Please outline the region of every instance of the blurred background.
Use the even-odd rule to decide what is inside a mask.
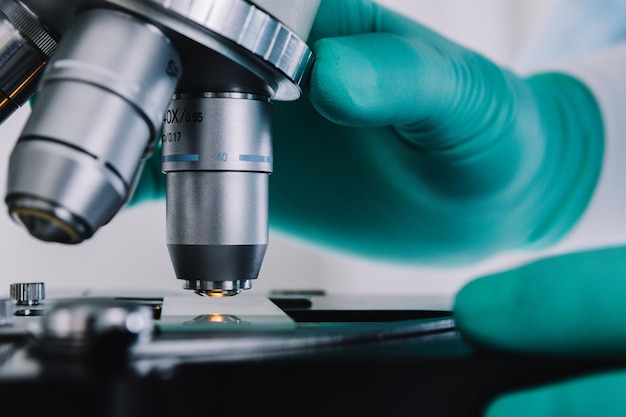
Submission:
[[[181,284],[175,277],[165,245],[165,200],[124,210],[90,240],[75,246],[38,242],[12,221],[7,214],[0,214],[0,296],[5,295],[11,282],[45,281],[48,289],[77,288],[111,290],[125,290],[148,289],[158,291],[177,291]],[[408,268],[351,257],[329,251],[272,231],[270,235],[270,244],[259,278],[253,285],[252,292],[265,293],[272,290],[321,289],[338,294],[417,294],[436,298],[449,305],[455,293],[464,283],[482,274],[500,269],[519,261],[519,253],[499,256],[475,266],[457,269],[427,269],[416,267]],[[380,3],[410,16],[465,46],[480,52],[503,66],[513,67],[524,42],[550,3],[538,0],[379,0]],[[5,194],[6,170],[10,153],[31,109],[25,106],[0,127],[0,196]]]

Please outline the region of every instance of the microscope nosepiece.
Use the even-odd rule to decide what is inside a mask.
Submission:
[[[144,161],[162,134],[162,170],[167,176],[167,243],[177,278],[184,281],[183,288],[214,297],[233,295],[250,288],[260,269],[268,242],[268,184],[273,162],[271,144],[271,101],[298,100],[314,59],[306,40],[321,0],[67,0],[80,6],[46,68],[38,87],[36,104],[10,159],[6,203],[13,218],[41,240],[75,244],[92,236],[99,228],[110,221],[132,194]],[[42,10],[49,9],[45,0],[27,0]],[[0,0],[0,14],[6,11],[1,7],[12,1]]]

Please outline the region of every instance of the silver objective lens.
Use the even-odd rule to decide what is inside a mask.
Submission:
[[[161,125],[162,116],[178,82],[181,69],[180,58],[169,39],[155,26],[120,12],[104,9],[83,11],[77,15],[45,72],[33,111],[10,158],[8,190],[6,200],[12,217],[26,227],[32,235],[42,240],[65,243],[78,243],[88,238],[115,215],[131,194],[143,160],[152,149]]]
[[[213,93],[200,96],[176,96],[167,111],[163,134],[163,169],[167,174],[167,245],[178,278],[184,280],[184,288],[214,296],[225,296],[237,294],[242,290],[251,288],[251,280],[257,278],[268,242],[268,184],[273,162],[271,142],[271,105],[267,96],[237,93]]]
[[[185,74],[165,115],[162,142],[162,166],[167,178],[167,215],[166,230],[168,250],[178,279],[183,280],[183,288],[213,297],[231,296],[251,288],[253,280],[258,277],[268,242],[268,206],[269,176],[273,168],[271,133],[272,108],[270,100],[294,100],[300,96],[300,86],[312,61],[311,53],[302,38],[274,16],[278,16],[300,28],[303,36],[307,36],[319,5],[319,1],[281,2],[270,0],[257,4],[273,11],[273,16],[245,1],[212,2],[212,10],[204,9],[203,21],[212,36],[217,36],[221,43],[210,46],[217,53],[204,53],[201,58],[192,53],[182,53]]]

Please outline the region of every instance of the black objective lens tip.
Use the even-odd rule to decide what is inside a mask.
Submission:
[[[74,244],[79,243],[84,240],[80,233],[77,230],[67,223],[47,212],[28,208],[17,208],[12,211],[12,217],[26,228],[30,234],[40,240],[50,242],[54,242],[66,244]]]

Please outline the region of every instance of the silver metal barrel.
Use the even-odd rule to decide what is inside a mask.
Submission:
[[[95,9],[78,14],[45,72],[33,111],[11,155],[6,199],[11,215],[28,229],[30,233],[41,240],[68,243],[78,243],[89,237],[116,214],[131,193],[143,159],[153,147],[160,128],[163,115],[178,82],[181,70],[180,58],[169,39],[154,25],[113,10]]]

